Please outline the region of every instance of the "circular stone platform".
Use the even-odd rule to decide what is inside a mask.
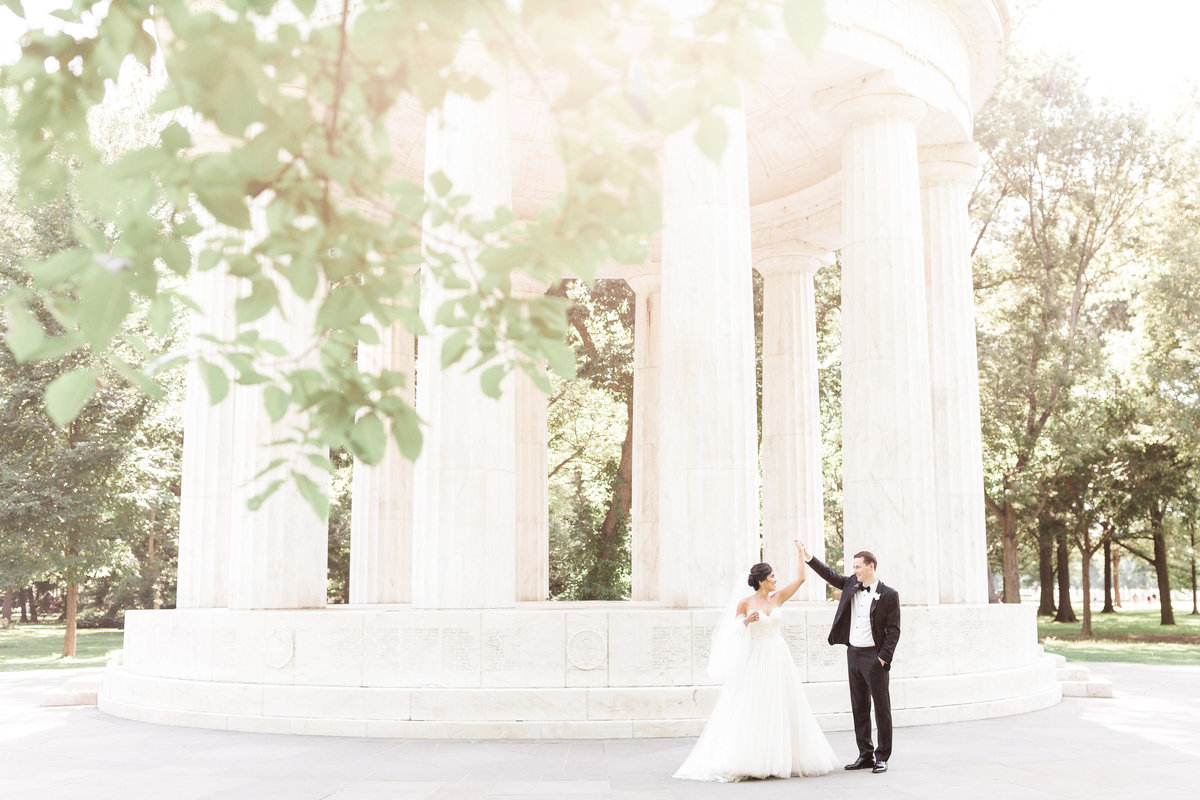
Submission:
[[[541,603],[508,610],[430,611],[401,606],[351,606],[293,611],[181,610],[128,612],[124,654],[105,673],[98,707],[109,714],[147,722],[246,731],[353,736],[449,738],[612,738],[686,736],[699,733],[718,693],[704,670],[716,610],[663,609],[652,605]],[[1035,607],[1023,605],[948,605],[902,608],[902,635],[891,676],[894,723],[905,726],[1004,716],[1048,707],[1061,699],[1053,661],[1036,643]],[[843,650],[825,642],[835,606],[792,603],[785,607],[784,633],[822,725],[827,731],[852,729]]]

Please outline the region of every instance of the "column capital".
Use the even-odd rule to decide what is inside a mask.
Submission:
[[[623,276],[626,282],[637,296],[655,291],[661,288],[662,277],[661,272],[661,263],[653,262],[636,266],[637,271]]]
[[[969,187],[973,185],[978,178],[979,146],[974,142],[955,143],[925,146],[918,149],[920,176],[922,185],[938,182],[950,182]]]
[[[894,90],[895,91],[876,91],[861,94],[855,93],[837,102],[830,110],[830,118],[846,130],[878,119],[897,119],[916,124],[925,116],[928,107],[924,101],[913,95]]]
[[[798,242],[792,245],[773,248],[773,253],[755,259],[754,268],[764,277],[772,275],[798,272],[813,275],[823,266],[833,263],[834,257],[832,252],[804,243]]]

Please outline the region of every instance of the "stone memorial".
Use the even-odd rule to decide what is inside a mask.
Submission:
[[[709,636],[732,585],[762,556],[787,580],[797,568],[791,540],[799,535],[827,562],[823,533],[813,276],[840,250],[842,267],[844,556],[867,548],[879,555],[881,579],[901,592],[904,630],[891,673],[895,723],[905,725],[984,718],[1040,709],[1061,699],[1053,662],[1037,646],[1034,606],[988,604],[979,410],[967,205],[976,167],[971,121],[998,78],[1009,26],[1004,0],[828,0],[829,26],[814,57],[801,56],[780,34],[758,85],[748,88],[742,109],[722,111],[732,136],[719,164],[704,157],[686,132],[661,142],[664,227],[651,264],[612,268],[601,277],[627,280],[636,294],[631,602],[565,603],[548,601],[545,398],[513,382],[498,401],[482,395],[477,374],[438,364],[439,340],[423,341],[414,365],[412,337],[397,330],[358,355],[365,364],[416,373],[415,405],[428,424],[424,451],[413,465],[391,451],[378,466],[354,465],[350,606],[326,607],[325,524],[285,489],[248,514],[242,487],[266,458],[256,443],[273,438],[256,387],[239,387],[227,403],[209,408],[197,380],[186,413],[177,609],[129,612],[123,658],[106,671],[98,705],[108,713],[143,721],[234,730],[363,736],[524,738],[677,736],[698,733],[717,693],[705,670]],[[410,105],[397,108],[392,122],[397,162],[412,166],[414,179],[441,170],[485,208],[506,204],[528,216],[554,191],[553,147],[537,137],[540,100],[504,86],[481,102],[452,96],[431,120]],[[789,606],[786,635],[820,721],[829,729],[851,728],[843,651],[825,643],[834,608],[815,576]],[[764,278],[761,531],[759,519],[752,278],[755,268]],[[199,272],[194,289],[206,308],[232,308],[230,278]],[[301,335],[309,320],[299,312],[267,321],[277,336]],[[199,320],[194,335],[229,329],[232,311]]]

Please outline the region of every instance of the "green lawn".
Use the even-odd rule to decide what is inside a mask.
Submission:
[[[1104,661],[1180,665],[1200,665],[1200,616],[1190,616],[1190,608],[1175,608],[1175,626],[1162,626],[1159,609],[1118,610],[1116,614],[1101,614],[1094,608],[1092,615],[1093,639],[1080,639],[1081,623],[1057,623],[1039,616],[1038,625],[1039,638],[1047,652],[1059,654],[1071,661]],[[1075,614],[1081,617],[1082,610],[1076,608]]]
[[[122,649],[123,631],[110,629],[87,629],[78,631],[76,655],[73,659],[60,656],[66,627],[61,624],[15,624],[8,629],[0,630],[0,672],[40,669],[57,669],[104,666],[109,652]]]

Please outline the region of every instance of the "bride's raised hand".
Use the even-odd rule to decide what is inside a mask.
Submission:
[[[802,561],[806,561],[809,559],[810,555],[804,543],[797,538],[793,541],[797,548]]]

